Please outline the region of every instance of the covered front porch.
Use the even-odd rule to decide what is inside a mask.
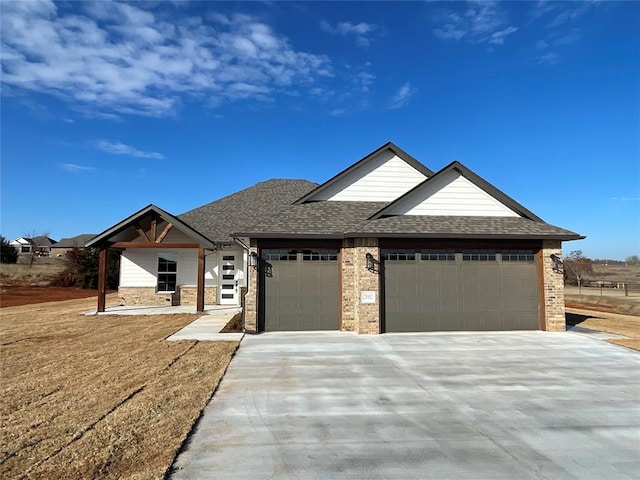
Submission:
[[[154,205],[149,205],[98,235],[88,242],[86,246],[99,249],[99,260],[98,297],[96,313],[110,313],[132,311],[143,309],[149,314],[153,312],[164,312],[162,309],[180,307],[184,312],[205,313],[205,303],[215,303],[210,294],[206,295],[206,257],[218,251],[216,244],[176,217]],[[107,252],[111,249],[122,250],[119,291],[135,289],[138,295],[138,301],[116,307],[110,307],[110,312],[106,311]],[[180,296],[195,297],[194,301],[180,303]]]

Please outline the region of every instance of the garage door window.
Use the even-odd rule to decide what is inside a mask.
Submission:
[[[392,260],[413,261],[416,257],[416,253],[415,249],[382,249],[381,255],[384,260]]]
[[[267,260],[290,261],[297,261],[297,250],[281,249],[266,249],[261,252],[263,259]]]
[[[337,261],[338,257],[338,249],[320,249],[318,250],[303,250],[303,261]]]
[[[455,250],[439,249],[421,249],[421,259],[424,261],[455,261]]]
[[[496,250],[482,249],[476,249],[472,250],[463,250],[463,261],[496,261]]]
[[[503,262],[534,262],[534,252],[531,250],[503,250],[501,253],[501,258]]]

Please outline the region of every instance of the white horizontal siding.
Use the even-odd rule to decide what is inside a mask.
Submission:
[[[197,249],[143,249],[128,249],[124,251],[121,258],[120,275],[120,287],[155,287],[157,282],[158,253],[173,253],[178,254],[178,268],[177,285],[197,285]],[[205,261],[205,286],[218,286],[219,255],[214,253],[206,252]],[[244,264],[242,251],[231,251],[237,255],[239,285],[244,287]]]
[[[362,166],[334,183],[314,197],[313,200],[346,201],[393,201],[428,178],[390,151],[384,151],[371,159]]]
[[[409,196],[396,204],[389,214],[396,215],[422,215],[445,216],[482,216],[505,217],[515,217],[519,215],[466,178],[456,172],[448,172],[448,173],[429,182]]]
[[[155,287],[157,283],[156,279],[157,269],[157,250],[141,249],[129,249],[122,252],[120,266],[120,287]]]

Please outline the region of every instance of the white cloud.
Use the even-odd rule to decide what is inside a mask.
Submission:
[[[75,2],[56,4],[48,0],[23,2],[2,2],[0,58],[2,65],[2,82],[7,86],[54,95],[71,103],[76,110],[95,117],[115,117],[126,114],[160,117],[173,115],[183,100],[192,100],[218,104],[249,98],[260,99],[294,88],[313,88],[317,79],[332,76],[332,67],[327,56],[295,50],[284,36],[279,35],[267,24],[252,16],[215,14],[205,18],[190,16],[165,4],[102,2]],[[351,25],[357,32],[364,28]]]
[[[95,143],[96,147],[101,150],[114,155],[125,155],[137,158],[164,159],[165,157],[163,154],[155,152],[148,152],[140,150],[132,146],[117,142],[111,142],[104,140],[100,140]]]
[[[558,62],[559,56],[557,53],[551,52],[539,56],[538,59],[538,63],[543,64],[554,64]]]
[[[635,201],[640,201],[640,195],[636,195],[638,196],[633,196],[613,197],[609,199],[612,201],[620,201],[624,202]]]
[[[79,172],[95,170],[95,167],[83,166],[71,163],[64,163],[58,165],[59,167],[60,168],[66,171],[74,173],[78,173]]]
[[[508,27],[504,29],[491,34],[491,38],[488,42],[492,44],[502,45],[504,42],[504,38],[511,34],[516,32],[519,29],[515,27]]]
[[[356,39],[356,45],[362,47],[367,47],[370,45],[370,41],[367,35],[371,33],[376,29],[376,25],[363,22],[358,23],[344,22],[340,22],[333,26],[323,19],[320,23],[322,30],[334,34],[345,36],[353,35]]]
[[[507,25],[506,17],[498,3],[494,1],[468,1],[463,4],[450,3],[446,8],[437,10],[433,18],[436,28],[433,29],[433,34],[439,38],[445,40],[458,41],[464,39],[473,43],[488,43],[498,45],[502,45],[507,36],[517,31],[517,27]]]
[[[409,82],[404,83],[393,96],[389,104],[389,109],[397,109],[402,107],[406,105],[408,101],[415,93],[416,89],[412,88]]]

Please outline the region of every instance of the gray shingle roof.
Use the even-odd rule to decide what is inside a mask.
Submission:
[[[54,245],[54,248],[64,248],[83,247],[87,241],[96,236],[96,234],[82,234],[72,237],[64,238],[62,239]]]
[[[485,217],[463,216],[407,216],[386,217],[367,221],[354,230],[347,232],[347,236],[362,236],[360,235],[417,237],[430,238],[460,238],[469,237],[555,239],[569,240],[583,238],[579,234],[545,223],[519,217]]]
[[[48,246],[52,246],[56,244],[56,241],[47,236],[36,236],[31,239],[36,246],[41,247]]]
[[[250,226],[262,221],[266,217],[273,216],[318,186],[317,184],[306,180],[271,179],[205,205],[177,216],[182,220],[210,239],[217,242],[232,242],[232,233],[246,231]]]
[[[345,232],[352,230],[365,221],[374,213],[385,206],[387,202],[356,202],[334,201],[323,201],[292,205],[248,228],[237,232],[239,236],[262,237],[289,237],[320,236],[343,237]]]

